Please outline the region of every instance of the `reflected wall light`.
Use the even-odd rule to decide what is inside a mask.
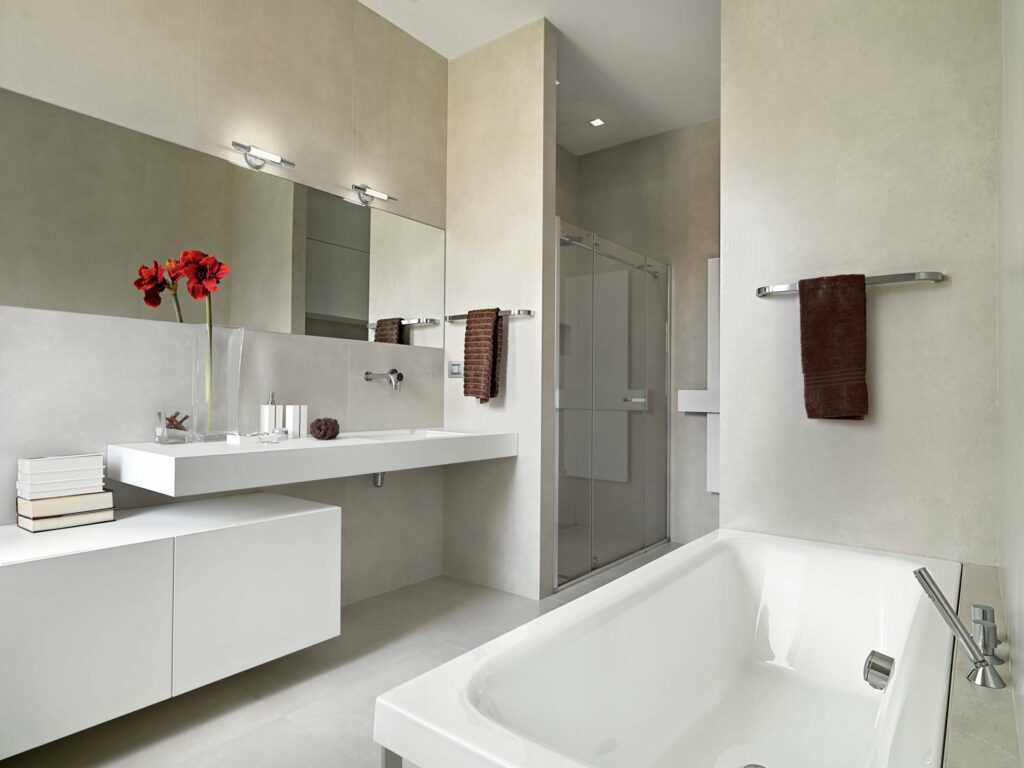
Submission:
[[[295,168],[295,163],[280,156],[252,145],[247,145],[236,141],[232,141],[232,148],[237,151],[243,154],[247,164],[253,169],[258,170],[263,168],[267,162],[283,167]]]

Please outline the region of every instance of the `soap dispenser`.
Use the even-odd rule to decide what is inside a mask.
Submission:
[[[285,410],[283,405],[279,405],[275,403],[275,393],[272,391],[267,403],[260,406],[260,433],[267,434],[273,434],[277,428],[285,428],[284,418]]]

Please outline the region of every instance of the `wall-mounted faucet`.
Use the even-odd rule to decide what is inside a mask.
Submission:
[[[920,568],[914,571],[914,575],[924,591],[936,607],[946,623],[965,648],[974,666],[966,677],[970,682],[986,688],[1001,689],[1005,687],[1004,681],[986,657],[976,641],[960,621],[952,607],[935,582],[926,568]]]
[[[368,370],[364,374],[364,380],[369,382],[378,379],[387,379],[394,391],[400,391],[401,382],[404,380],[404,374],[394,368],[385,373],[374,373]]]

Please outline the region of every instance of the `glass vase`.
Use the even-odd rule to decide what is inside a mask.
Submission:
[[[212,327],[212,340],[206,324],[197,324],[193,326],[192,373],[192,412],[189,427],[189,440],[196,442],[224,440],[229,433],[237,433],[239,422],[239,391],[242,355],[244,340],[244,328]]]

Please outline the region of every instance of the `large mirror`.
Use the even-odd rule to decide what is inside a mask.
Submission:
[[[6,157],[0,178],[0,304],[141,318],[174,320],[174,308],[166,292],[160,307],[148,307],[133,285],[140,264],[161,263],[190,248],[214,255],[231,269],[215,297],[216,323],[253,329],[372,340],[377,319],[403,318],[400,342],[435,347],[443,346],[445,231],[245,167],[241,154],[236,164],[0,88],[0,142]],[[185,322],[204,322],[204,305],[181,290],[179,302]]]

